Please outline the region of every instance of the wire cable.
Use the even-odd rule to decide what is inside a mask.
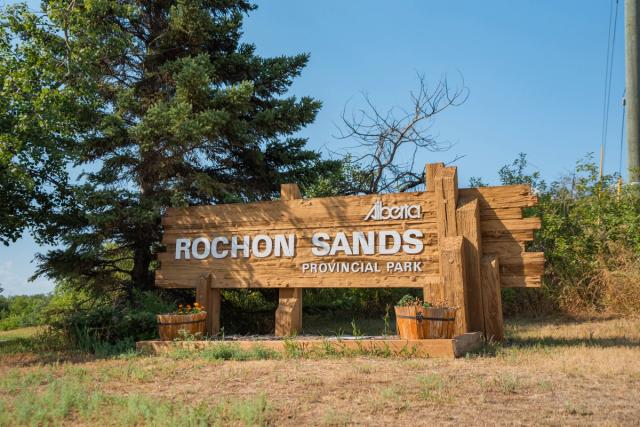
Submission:
[[[622,100],[622,116],[620,132],[619,157],[619,164],[618,173],[621,178],[622,176],[622,168],[623,154],[624,136],[624,132],[626,112],[626,88],[624,89]]]
[[[604,165],[604,160],[606,149],[608,132],[609,110],[611,99],[611,90],[616,37],[619,6],[618,8],[619,0],[611,0],[609,20],[608,38],[605,71],[604,93],[602,121],[601,144],[601,165]],[[603,170],[601,170],[599,175],[603,176]]]

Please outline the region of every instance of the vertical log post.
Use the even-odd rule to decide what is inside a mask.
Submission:
[[[480,331],[485,332],[484,320],[481,277],[480,262],[482,254],[479,203],[477,198],[465,200],[458,200],[458,207],[456,213],[458,234],[464,238],[463,247],[465,254],[465,289],[468,324],[469,330],[473,332]]]
[[[435,178],[438,171],[445,167],[444,163],[433,163],[431,164],[427,164],[425,168],[425,188],[427,192],[431,192],[435,191]]]
[[[302,328],[302,289],[298,288],[279,288],[279,304],[276,310],[275,319],[275,332],[276,336],[289,336],[301,332]],[[281,200],[288,200],[301,199],[302,195],[297,184],[281,184]]]
[[[220,330],[220,309],[221,299],[220,288],[213,289],[212,286],[214,278],[214,274],[210,274],[201,276],[196,288],[196,301],[204,308],[207,313],[206,324],[206,332],[210,337],[218,334]]]
[[[424,288],[424,297],[427,302],[444,302],[459,309],[456,315],[456,323],[455,334],[460,335],[469,331],[469,315],[466,266],[464,244],[464,238],[459,235],[457,220],[458,194],[457,167],[445,167],[441,164],[435,164],[426,166],[427,192],[433,188],[440,255],[440,281],[439,286],[429,286]],[[433,187],[429,185],[429,181],[433,182]]]
[[[435,207],[440,256],[440,284],[425,287],[424,296],[426,301],[437,301],[444,300],[448,304],[459,307],[456,317],[456,335],[472,331],[485,331],[485,319],[481,265],[482,250],[481,243],[480,212],[478,199],[458,200],[457,168],[447,167],[440,163],[426,165],[426,190],[433,193]]]
[[[445,167],[444,163],[430,163],[425,166],[425,191],[431,193],[435,196],[436,183],[435,180],[438,172]],[[426,301],[441,301],[445,299],[443,283],[433,283],[431,284],[427,284],[423,289],[423,299]],[[438,235],[439,240],[445,236]],[[439,215],[436,212],[436,221]],[[438,206],[437,201],[434,206]],[[439,233],[440,229],[438,229]]]
[[[434,182],[435,188],[435,196],[436,216],[438,233],[438,237],[450,237],[458,235],[456,220],[456,214],[458,194],[457,168],[453,167],[446,167],[439,170],[436,174]]]
[[[482,285],[483,309],[485,325],[484,333],[486,338],[501,341],[504,339],[504,329],[501,298],[501,284],[499,266],[499,261],[497,255],[484,255],[481,260]]]
[[[456,318],[455,335],[461,335],[469,331],[468,312],[466,300],[466,295],[465,282],[466,278],[465,269],[465,262],[464,239],[460,236],[445,237],[440,244],[440,274],[444,297],[445,302],[451,306],[460,307],[456,313]]]

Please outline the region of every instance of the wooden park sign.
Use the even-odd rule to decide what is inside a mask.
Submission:
[[[373,288],[378,287],[423,288],[425,301],[443,301],[459,308],[456,323],[456,334],[481,330],[487,337],[502,338],[503,332],[500,287],[539,287],[544,264],[543,253],[525,252],[525,245],[540,226],[539,218],[523,218],[522,208],[534,206],[537,200],[527,185],[458,189],[456,168],[437,163],[426,166],[426,191],[402,193],[303,199],[296,184],[282,184],[280,200],[263,202],[168,209],[162,220],[166,251],[159,254],[160,267],[156,272],[156,286],[168,288],[196,288],[196,299],[208,310],[208,333],[218,333],[220,322],[220,288],[279,288],[280,296],[276,316],[276,334],[280,336],[294,334],[302,329],[302,288]]]

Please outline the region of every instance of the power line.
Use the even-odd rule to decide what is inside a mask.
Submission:
[[[624,135],[624,131],[626,111],[626,88],[623,93],[622,102],[622,116],[620,132],[620,136],[619,167],[618,172],[621,177],[622,175],[622,163],[623,155]]]
[[[610,10],[607,49],[605,71],[604,94],[603,105],[602,126],[601,141],[600,176],[603,177],[603,168],[606,149],[608,130],[609,108],[611,97],[611,89],[615,48],[615,42],[617,30],[618,8],[619,0],[612,0]]]

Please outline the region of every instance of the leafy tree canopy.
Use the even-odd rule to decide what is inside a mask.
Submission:
[[[320,172],[338,167],[335,163],[321,161],[318,153],[305,149],[306,140],[295,135],[314,119],[321,103],[311,98],[288,96],[287,90],[309,60],[307,54],[269,58],[257,56],[255,45],[241,42],[243,17],[256,7],[245,0],[203,1],[54,1],[42,2],[42,13],[33,13],[23,4],[2,10],[2,69],[4,76],[0,130],[3,193],[7,191],[12,202],[1,214],[3,239],[12,239],[25,223],[11,223],[23,211],[33,211],[40,238],[58,241],[64,247],[42,256],[39,273],[58,279],[74,279],[79,285],[101,292],[117,292],[130,297],[134,288],[151,288],[154,256],[161,238],[160,215],[166,207],[268,199],[276,196],[281,182],[311,183]],[[69,164],[84,170],[80,181],[69,183]]]

